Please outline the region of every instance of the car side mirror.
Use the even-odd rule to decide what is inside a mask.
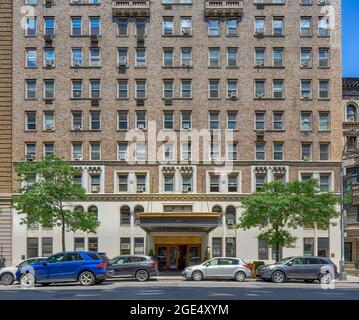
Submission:
[[[211,265],[208,263],[206,263],[205,266],[208,267]]]
[[[293,262],[289,262],[288,261],[287,266],[292,266],[294,263]]]

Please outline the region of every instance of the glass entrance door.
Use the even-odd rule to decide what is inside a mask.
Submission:
[[[196,246],[188,246],[187,248],[188,256],[187,261],[187,265],[190,266],[199,264],[201,262],[201,258],[200,257],[201,253],[200,246],[198,245]]]

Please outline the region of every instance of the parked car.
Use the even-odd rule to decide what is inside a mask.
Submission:
[[[114,271],[111,277],[128,278],[134,278],[140,281],[146,281],[150,279],[150,277],[159,276],[157,261],[153,257],[142,255],[121,255],[111,259],[111,265],[110,269]]]
[[[277,283],[282,283],[288,280],[294,279],[303,280],[306,282],[311,283],[317,280],[321,283],[328,283],[338,276],[336,265],[328,258],[311,256],[297,256],[283,259],[276,263],[271,265],[267,265],[259,267],[256,272],[256,277],[265,281],[271,281]]]
[[[186,267],[182,273],[182,275],[185,279],[189,279],[197,281],[200,281],[204,279],[233,279],[237,281],[242,282],[247,278],[251,276],[251,271],[249,267],[242,259],[234,258],[220,257],[222,258],[214,258],[207,261],[199,265],[197,265]]]
[[[40,262],[47,259],[45,258],[47,257],[32,257],[34,258],[30,258],[23,261],[19,264],[15,266],[5,267],[0,269],[0,283],[4,285],[9,285],[13,284],[16,278],[16,271],[17,271],[19,267],[23,267],[30,264]]]
[[[87,252],[81,251],[79,252],[62,252],[55,254],[43,261],[22,267],[20,267],[16,273],[16,279],[24,286],[29,286],[35,283],[46,285],[55,282],[59,283],[70,282],[78,282],[84,286],[88,286],[102,283],[109,275],[108,263],[96,252]]]

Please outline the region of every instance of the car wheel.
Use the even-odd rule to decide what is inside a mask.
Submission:
[[[332,277],[330,273],[322,273],[324,274],[320,274],[319,279],[319,283],[322,284],[330,284],[332,280]]]
[[[312,279],[306,279],[308,280],[304,280],[304,282],[308,283],[312,283],[315,281]]]
[[[235,280],[239,282],[244,282],[246,278],[246,277],[245,273],[241,271],[240,271],[236,273],[235,276]]]
[[[25,273],[20,277],[20,281],[19,281],[22,287],[27,288],[29,288],[34,287],[35,283],[35,278],[33,274],[31,273]]]
[[[285,280],[286,278],[284,273],[280,271],[275,271],[272,275],[271,280],[272,278],[272,282],[278,283],[282,283],[286,281]]]
[[[1,283],[6,286],[9,285],[13,284],[14,280],[15,280],[13,275],[10,273],[3,273],[5,274],[1,275],[0,279],[0,283]]]
[[[95,282],[95,277],[92,272],[88,271],[83,271],[79,276],[79,281],[82,286],[90,286],[94,284]]]
[[[147,271],[145,270],[139,270],[137,271],[135,276],[138,281],[143,282],[148,280],[149,279],[149,275]]]
[[[201,271],[194,271],[192,274],[192,280],[197,281],[201,281],[203,279],[203,275]]]

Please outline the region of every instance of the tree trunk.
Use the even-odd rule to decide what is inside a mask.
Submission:
[[[280,260],[279,257],[280,244],[278,243],[275,244],[276,252],[276,262],[278,262]]]
[[[65,224],[63,220],[62,223],[62,251],[64,252],[66,251],[65,242]]]

